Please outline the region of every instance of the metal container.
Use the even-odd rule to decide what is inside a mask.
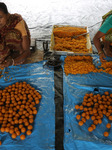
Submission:
[[[92,47],[89,34],[88,27],[84,26],[75,26],[61,25],[54,25],[52,31],[51,38],[50,47],[49,51],[51,51],[55,53],[55,54],[64,55],[70,55],[68,54],[73,55],[91,55],[93,53],[92,48]],[[54,49],[55,42],[54,37],[54,33],[53,35],[54,28],[60,27],[64,27],[62,26],[75,27],[82,28],[86,29],[87,33],[88,34],[84,35],[86,37],[87,41],[86,48],[87,46],[88,52],[74,52],[69,50],[67,51],[58,51]]]

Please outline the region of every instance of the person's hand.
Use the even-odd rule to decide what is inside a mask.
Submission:
[[[107,58],[106,57],[103,52],[99,54],[99,56],[101,63],[105,62],[107,61],[103,58]]]
[[[13,62],[12,59],[7,59],[9,60],[6,60],[1,64],[0,65],[1,68],[4,68],[12,65]]]
[[[14,65],[20,65],[24,63],[24,60],[20,60],[22,61],[16,62],[15,61]]]

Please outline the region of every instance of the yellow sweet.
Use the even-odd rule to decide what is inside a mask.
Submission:
[[[100,65],[102,66],[99,66],[98,70],[93,63],[92,57],[90,56],[68,56],[66,57],[64,63],[65,61],[64,67],[64,71],[66,75],[71,74],[86,74],[92,72],[96,73],[97,72],[102,73],[100,72],[105,72],[111,74],[112,74],[112,61],[103,63],[103,64]]]
[[[74,38],[72,39],[71,37],[79,35],[87,32],[88,31],[84,28],[76,27],[64,26],[62,27],[58,27],[54,28],[54,30],[53,31],[55,44],[53,49],[59,51],[66,51],[81,52],[86,52],[90,51],[88,50],[86,45],[87,41],[86,37],[84,36],[79,36],[78,38]]]

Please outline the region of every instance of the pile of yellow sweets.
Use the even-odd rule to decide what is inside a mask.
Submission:
[[[76,36],[87,32],[88,31],[84,28],[76,27],[67,26],[64,26],[60,27],[55,27],[53,31],[55,44],[53,48],[54,50],[61,51],[66,51],[81,52],[88,52],[89,50],[87,48],[86,43],[87,45],[87,40],[85,36],[80,36],[76,38],[71,38],[74,36]]]
[[[33,87],[29,84],[24,81],[22,82],[17,82],[13,84],[6,87],[4,88],[6,89],[0,89],[0,129],[1,133],[7,134],[5,133],[10,133],[12,139],[16,139],[17,136],[20,136],[20,139],[23,140],[26,138],[26,135],[31,135],[33,128],[34,123],[37,112],[37,108],[40,102],[40,100],[42,97],[42,95]]]
[[[87,74],[91,72],[100,72],[98,73],[103,72],[105,72],[111,74],[112,74],[112,61],[108,62],[102,63],[100,67],[99,65],[99,69],[98,67],[97,69],[93,63],[93,60],[91,56],[68,56],[66,57],[64,63],[65,61],[64,67],[64,71],[66,75],[71,74]]]
[[[112,115],[112,93],[110,93],[107,91],[105,91],[104,94],[101,95],[100,93],[96,94],[92,93],[86,93],[83,99],[83,102],[79,105],[80,104],[76,105],[75,104],[75,109],[78,110],[77,113],[76,118],[78,121],[79,126],[83,126],[88,120],[89,124],[91,123],[91,125],[89,125],[88,130],[90,132],[91,132],[97,128],[97,126],[103,123],[103,128],[107,127],[103,133],[104,136],[107,137],[109,136],[111,127]],[[108,120],[107,124],[104,120],[104,117],[105,115]],[[101,136],[101,133],[100,134]]]

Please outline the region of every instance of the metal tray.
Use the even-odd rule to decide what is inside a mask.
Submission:
[[[89,33],[88,28],[89,27],[83,26],[75,26],[61,25],[54,25],[52,31],[50,44],[50,48],[49,51],[56,53],[54,54],[63,55],[89,55],[93,54],[92,47],[89,34],[88,31]],[[68,50],[69,51],[58,51],[54,49],[53,48],[55,44],[54,35],[53,33],[54,29],[54,28],[59,27],[64,27],[62,26],[75,27],[82,28],[86,29],[88,34],[86,35],[85,36],[87,40],[87,44],[86,44],[88,51],[89,52],[82,52],[84,53],[80,52],[76,52],[76,53],[72,51]]]

